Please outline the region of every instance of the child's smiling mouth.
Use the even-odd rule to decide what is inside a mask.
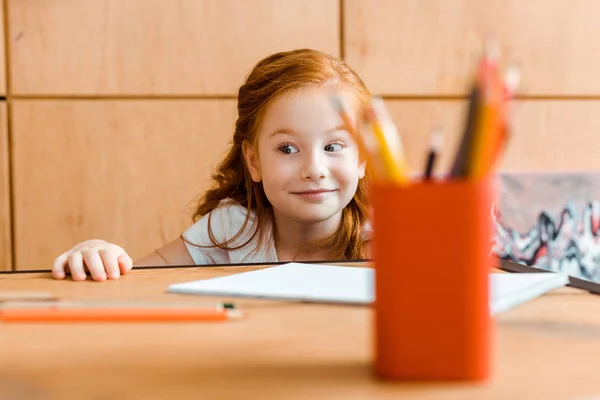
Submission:
[[[325,199],[329,197],[338,191],[338,189],[320,189],[316,190],[310,190],[298,192],[292,192],[292,194],[297,195],[305,199],[317,201]]]

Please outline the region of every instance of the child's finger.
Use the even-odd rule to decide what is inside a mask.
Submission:
[[[66,271],[65,269],[67,261],[68,256],[68,252],[65,252],[55,259],[53,264],[52,271],[53,277],[56,279],[64,279],[66,276]]]
[[[98,281],[102,281],[106,280],[106,276],[105,267],[99,254],[97,250],[93,249],[90,249],[82,251],[83,257],[87,268],[91,275],[94,280]]]
[[[125,274],[130,270],[132,269],[133,263],[132,259],[131,258],[128,254],[124,253],[119,256],[118,261],[121,273]]]
[[[110,279],[118,279],[120,275],[120,269],[119,264],[117,259],[118,253],[113,250],[109,249],[103,249],[98,252],[101,259],[104,265],[104,268],[106,272],[106,276]]]
[[[68,256],[67,260],[69,269],[71,273],[72,279],[75,281],[82,281],[87,279],[87,277],[84,269],[82,253],[78,251],[74,251]]]

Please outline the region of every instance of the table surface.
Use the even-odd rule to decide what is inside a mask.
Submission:
[[[217,399],[240,398],[280,399],[397,399],[401,394],[413,399],[589,399],[600,394],[600,297],[573,288],[563,288],[497,316],[494,323],[493,374],[489,381],[477,384],[467,383],[383,382],[372,373],[372,311],[370,307],[310,304],[230,298],[249,314],[245,319],[224,323],[17,324],[0,325],[0,399],[135,399],[195,398]],[[98,299],[188,301],[208,303],[225,299],[169,294],[165,293],[168,284],[209,278],[257,269],[253,267],[210,267],[143,269],[135,270],[115,281],[91,282],[56,281],[47,273],[0,274],[0,290],[47,291],[62,299]]]

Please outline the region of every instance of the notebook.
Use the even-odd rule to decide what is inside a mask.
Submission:
[[[374,299],[374,270],[370,268],[336,266],[316,264],[288,263],[279,266],[204,280],[173,284],[168,287],[168,292],[181,294],[252,298],[293,301],[363,305],[370,305]],[[490,310],[492,314],[502,312],[535,298],[549,291],[567,285],[569,281],[567,274],[547,272],[542,273],[490,273]]]

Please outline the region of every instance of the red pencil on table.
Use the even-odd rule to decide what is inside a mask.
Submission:
[[[224,322],[230,320],[242,318],[244,315],[240,310],[224,308],[164,307],[99,307],[95,308],[77,307],[55,307],[51,306],[31,307],[8,307],[0,308],[0,322],[7,323],[37,323],[48,322],[55,323],[100,322],[104,323],[109,322]]]

